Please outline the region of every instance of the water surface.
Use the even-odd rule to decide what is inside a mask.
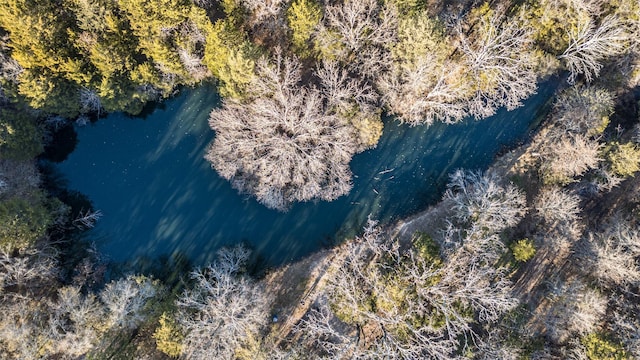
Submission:
[[[513,111],[500,110],[495,116],[481,121],[467,120],[455,125],[436,124],[428,128],[403,126],[389,119],[377,148],[355,156],[351,164],[355,183],[350,194],[332,202],[312,202],[295,204],[287,214],[269,210],[251,198],[238,194],[227,181],[219,177],[203,158],[206,147],[214,136],[207,123],[209,111],[220,102],[213,88],[205,87],[184,91],[181,95],[166,102],[144,119],[128,117],[117,113],[95,123],[78,129],[78,146],[58,167],[68,179],[70,188],[86,194],[104,215],[89,235],[100,251],[113,261],[129,261],[179,253],[187,256],[195,265],[203,265],[214,259],[216,248],[241,242],[249,243],[271,266],[297,259],[327,245],[353,235],[362,228],[369,214],[384,223],[412,214],[440,199],[449,173],[458,168],[485,169],[500,151],[525,139],[535,124],[539,108],[552,96],[556,81],[540,86],[538,94],[526,101],[524,106]]]

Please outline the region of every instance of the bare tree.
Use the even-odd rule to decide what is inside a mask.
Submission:
[[[536,59],[533,52],[533,30],[519,23],[504,18],[496,12],[491,11],[487,14],[480,16],[474,27],[474,31],[468,35],[458,27],[458,31],[464,60],[469,70],[468,79],[474,84],[475,94],[469,99],[468,106],[469,113],[477,118],[482,118],[493,115],[497,109],[504,106],[510,110],[522,105],[521,100],[526,98],[535,93],[537,76],[535,71],[536,65]]]
[[[613,113],[614,107],[614,101],[613,94],[607,90],[594,87],[576,86],[572,86],[561,93],[557,98],[554,104],[553,115],[553,122],[570,132],[585,134],[590,136],[600,134],[608,124],[608,117]]]
[[[590,237],[589,241],[593,246],[593,258],[590,263],[590,273],[594,276],[602,283],[609,286],[628,284],[632,284],[640,282],[640,269],[636,264],[637,253],[630,252],[626,246],[618,243],[610,237],[599,238]]]
[[[567,341],[571,336],[580,335],[584,335],[597,331],[602,318],[605,314],[607,307],[607,298],[598,292],[589,288],[583,283],[578,280],[573,280],[568,282],[562,282],[558,281],[551,283],[548,298],[551,304],[547,311],[545,319],[545,323],[547,334],[554,342],[561,343]]]
[[[303,336],[302,341],[307,347],[319,349],[321,353],[325,354],[335,359],[347,358],[357,352],[357,336],[344,332],[345,325],[331,311],[325,303],[329,299],[323,299],[320,303],[318,308],[313,307],[297,325],[294,331]]]
[[[149,298],[155,294],[155,285],[151,285],[150,280],[140,277],[130,277],[113,282],[107,285],[100,295],[100,299],[92,293],[84,294],[81,290],[81,286],[65,286],[58,288],[54,296],[50,296],[41,288],[35,289],[38,280],[32,276],[26,279],[30,282],[27,286],[39,291],[37,296],[30,292],[23,295],[19,292],[0,290],[0,357],[11,359],[46,359],[50,358],[77,359],[102,346],[109,346],[102,343],[104,334],[111,330],[119,331],[137,325],[143,317],[141,313]],[[51,271],[43,268],[46,261],[41,258],[25,266],[31,267],[31,271]],[[48,278],[46,283],[49,287],[57,285],[54,279]],[[44,273],[38,275],[39,279],[48,275]]]
[[[480,336],[473,327],[473,322],[478,320],[482,324],[495,322],[503,313],[514,308],[518,302],[511,294],[511,284],[506,269],[493,266],[505,248],[496,235],[485,236],[478,230],[460,231],[457,245],[442,250],[441,260],[425,257],[414,249],[401,250],[400,243],[387,238],[375,225],[370,223],[364,234],[347,245],[346,257],[330,279],[327,291],[333,313],[340,321],[330,316],[324,311],[312,314],[304,325],[306,329],[316,329],[322,334],[314,343],[336,358],[421,358],[450,359],[458,348],[470,346]],[[357,338],[352,337],[349,332],[345,332],[343,322],[358,328]]]
[[[329,281],[328,292],[334,314],[339,319],[358,328],[360,332],[357,339],[338,331],[338,321],[322,313],[312,315],[308,321],[314,321],[313,327],[306,323],[307,328],[321,330],[321,336],[317,341],[323,349],[336,358],[359,358],[366,359],[384,356],[388,358],[422,358],[426,356],[431,358],[448,359],[457,345],[454,335],[445,337],[446,330],[434,323],[428,316],[437,316],[431,305],[431,300],[427,301],[418,295],[419,287],[440,275],[435,264],[421,262],[424,266],[400,263],[401,259],[398,244],[386,238],[379,229],[371,222],[362,236],[349,243],[346,257]],[[412,273],[413,269],[420,273]]]
[[[321,82],[323,95],[327,98],[328,105],[338,109],[338,113],[347,113],[353,111],[354,107],[366,112],[374,112],[377,96],[371,87],[361,80],[350,77],[348,71],[340,66],[336,61],[323,60],[317,68],[316,73]]]
[[[283,10],[285,6],[285,0],[240,0],[240,2],[244,7],[250,11],[253,17],[255,17],[255,21],[263,21],[266,19],[272,19],[277,18],[281,15]]]
[[[497,232],[517,224],[527,211],[525,196],[514,185],[501,185],[496,175],[492,173],[487,174],[468,172],[457,170],[451,175],[447,190],[444,197],[453,201],[453,207],[459,220],[476,224],[481,228],[487,228],[491,232]]]
[[[83,87],[79,93],[80,98],[79,100],[81,108],[81,113],[96,113],[99,117],[102,107],[101,100],[99,96],[96,91]]]
[[[93,349],[105,329],[104,324],[105,309],[92,294],[86,295],[82,294],[79,287],[69,286],[58,289],[57,299],[49,303],[49,321],[47,331],[47,335],[52,341],[53,346],[49,351],[54,354],[63,354],[68,356],[77,357],[81,356]]]
[[[443,341],[448,342],[453,346],[452,350],[459,345],[460,337],[464,339],[461,345],[466,348],[471,345],[479,335],[472,327],[472,323],[465,311],[473,311],[475,317],[482,323],[491,323],[496,321],[500,315],[514,308],[519,303],[511,294],[512,285],[508,277],[507,269],[488,266],[475,254],[461,251],[450,254],[447,259],[444,267],[436,272],[426,270],[417,263],[409,263],[410,267],[407,273],[407,280],[415,282],[418,298],[409,304],[413,313],[418,314],[426,312],[439,316],[445,325],[440,329],[436,327],[431,329],[431,333],[444,335]],[[440,280],[435,283],[434,279]]]
[[[569,339],[566,345],[561,348],[562,354],[566,359],[573,360],[590,360],[588,355],[588,351],[584,345],[579,338],[574,338]]]
[[[567,184],[590,169],[596,169],[601,160],[600,156],[602,147],[598,140],[609,122],[609,117],[613,112],[613,95],[605,90],[592,87],[576,86],[563,91],[556,99],[552,115],[553,126],[549,129],[544,141],[540,145],[539,155],[541,160],[540,174],[544,183],[552,183]],[[610,172],[599,170],[605,183],[596,187],[613,187],[617,183]]]
[[[290,45],[291,37],[287,19],[287,11],[292,2],[283,0],[240,0],[237,2],[246,9],[246,16],[244,20],[245,26],[247,25],[254,41],[260,43],[266,47],[287,47]]]
[[[182,23],[179,28],[178,31],[180,38],[183,39],[183,44],[177,50],[178,55],[181,62],[185,69],[193,79],[189,82],[198,82],[211,75],[206,66],[202,63],[203,59],[203,53],[202,49],[206,41],[206,37],[204,33],[191,19]]]
[[[573,246],[580,241],[584,228],[579,216],[581,211],[580,198],[576,195],[556,186],[541,188],[539,193],[534,200],[534,215],[537,222],[536,232],[533,238],[539,247],[544,248],[557,253],[563,253],[566,251],[570,251]]]
[[[632,293],[631,298],[622,296],[618,296],[612,297],[616,308],[611,317],[611,323],[610,328],[623,343],[629,354],[636,357],[640,356],[640,306],[633,299],[636,295]]]
[[[38,359],[42,357],[42,350],[49,340],[43,333],[43,329],[42,324],[46,324],[46,311],[37,311],[43,309],[43,303],[37,299],[30,296],[25,296],[13,293],[1,294],[0,303],[0,357],[8,359]]]
[[[572,223],[578,220],[581,210],[579,197],[568,192],[558,187],[544,187],[539,193],[534,202],[534,207],[536,211],[536,215],[548,226],[554,227],[560,225]]]
[[[254,96],[245,104],[230,100],[225,100],[222,107],[211,112],[210,126],[216,131],[216,136],[206,156],[221,176],[232,181],[233,185],[239,190],[256,196],[257,200],[270,208],[286,210],[292,202],[316,199],[333,200],[351,190],[351,173],[348,164],[358,147],[355,130],[346,120],[335,114],[322,94],[315,88],[299,86],[300,74],[298,61],[284,58],[277,54],[275,64],[268,64],[265,59],[258,64],[258,75],[252,85]]]
[[[619,175],[607,168],[606,164],[601,163],[599,167],[593,170],[593,177],[591,177],[589,182],[585,184],[584,190],[585,190],[587,194],[594,195],[600,192],[608,192],[619,185],[625,178]]]
[[[425,59],[414,69],[402,69],[397,76],[387,75],[378,81],[378,87],[383,94],[383,100],[387,105],[392,113],[397,116],[400,121],[413,125],[424,124],[430,125],[435,121],[441,121],[449,123],[457,122],[467,115],[465,107],[466,102],[462,100],[466,95],[466,91],[458,85],[454,79],[460,72],[460,68],[451,64],[447,67],[438,70],[436,62]]]
[[[637,259],[640,258],[640,231],[636,228],[630,226],[622,220],[615,219],[613,223],[608,225],[605,231],[599,234],[589,234],[588,243],[590,246],[590,252],[587,261],[589,274],[593,276],[603,285],[607,287],[614,288],[619,286],[634,285],[640,284],[640,267],[637,263]]]
[[[552,354],[549,344],[545,344],[543,348],[538,350],[534,350],[530,356],[530,360],[561,360],[562,358]]]
[[[142,312],[146,304],[158,294],[158,284],[143,276],[129,276],[111,282],[107,284],[100,294],[100,298],[106,308],[107,314],[105,321],[108,328],[119,328],[130,329],[136,327],[144,318]]]
[[[254,338],[269,321],[269,310],[272,299],[261,286],[238,273],[244,265],[249,254],[245,248],[238,247],[233,249],[222,250],[217,261],[205,268],[194,271],[192,277],[194,284],[192,289],[185,291],[177,303],[181,310],[178,320],[187,332],[184,344],[183,356],[190,359],[234,359],[235,352],[243,347],[249,338]]]
[[[183,65],[189,74],[193,77],[195,82],[201,81],[202,80],[210,75],[210,73],[206,66],[202,64],[202,57],[195,54],[183,48],[178,50],[178,54]]]
[[[389,33],[393,33],[393,27],[395,18],[385,17],[384,10],[380,3],[370,0],[360,1],[346,0],[338,5],[326,8],[326,18],[327,24],[341,35],[344,46],[352,53],[362,49],[369,45],[376,44],[374,45],[383,44],[389,39]]]
[[[580,20],[575,27],[570,27],[568,33],[570,40],[569,45],[562,54],[558,58],[564,61],[570,73],[569,82],[573,83],[578,75],[583,75],[588,82],[599,75],[603,61],[611,57],[621,54],[629,49],[629,36],[622,21],[615,15],[610,15],[603,18],[597,25],[591,17],[586,20]]]
[[[399,120],[413,125],[422,124],[430,124],[437,120],[448,122],[460,121],[467,114],[464,101],[468,96],[469,89],[460,78],[464,72],[464,67],[447,57],[454,51],[452,47],[439,29],[438,24],[424,13],[399,21],[397,41],[388,44],[392,59],[389,71],[382,73],[376,84],[383,96],[383,101],[390,110]]]
[[[477,350],[474,359],[485,360],[515,360],[522,359],[524,350],[517,347],[506,339],[498,327],[492,327],[485,336],[478,340],[476,343]]]
[[[376,105],[378,97],[372,88],[362,80],[351,77],[346,69],[340,66],[338,62],[323,60],[316,70],[316,75],[321,81],[321,92],[326,99],[328,108],[352,124],[358,134],[357,138],[359,143],[358,152],[375,146],[382,134],[383,125],[380,116],[380,112]]]
[[[58,289],[56,296],[51,298],[41,296],[25,295],[9,292],[1,294],[0,301],[0,356],[4,359],[76,359],[84,355],[93,348],[99,341],[99,337],[104,331],[104,309],[93,295],[83,295],[78,287],[69,286]]]
[[[336,59],[344,63],[350,70],[360,74],[367,78],[374,79],[384,70],[388,67],[389,55],[385,48],[386,44],[393,43],[396,31],[397,18],[396,9],[389,5],[384,6],[376,0],[345,0],[335,5],[325,7],[325,18],[316,37],[320,51],[327,57]]]
[[[555,130],[561,134],[554,134],[552,129],[551,135],[545,144],[540,154],[542,161],[540,168],[541,175],[545,183],[555,183],[566,184],[573,181],[575,177],[583,174],[588,170],[596,167],[601,160],[600,155],[601,144],[596,140],[581,134],[567,134],[562,130]]]
[[[4,287],[17,286],[20,288],[33,288],[34,291],[45,282],[50,281],[58,275],[57,263],[56,261],[57,251],[50,246],[45,248],[30,248],[15,256],[4,250],[0,250],[0,293]]]

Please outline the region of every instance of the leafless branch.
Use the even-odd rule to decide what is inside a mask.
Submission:
[[[578,75],[584,75],[585,79],[589,82],[599,75],[602,66],[602,62],[608,58],[622,53],[629,48],[629,35],[620,19],[614,15],[610,15],[602,19],[598,25],[591,19],[580,21],[575,29],[568,32],[570,40],[569,46],[565,50],[558,58],[564,61],[571,74],[568,82],[573,83]]]
[[[273,65],[263,60],[258,64],[258,75],[252,86],[254,96],[245,104],[226,99],[222,107],[211,112],[210,126],[216,131],[216,137],[206,156],[221,176],[232,181],[233,185],[239,190],[256,196],[257,200],[270,208],[286,210],[292,202],[316,199],[333,200],[351,190],[351,172],[348,165],[358,146],[355,130],[345,119],[336,115],[325,97],[316,88],[299,86],[300,77],[299,64],[295,59],[284,59],[278,54]]]

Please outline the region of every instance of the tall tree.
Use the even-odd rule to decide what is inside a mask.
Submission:
[[[248,250],[242,246],[229,249],[223,249],[218,252],[218,260],[205,268],[194,271],[191,275],[194,282],[193,288],[186,291],[177,302],[182,312],[178,320],[187,332],[183,345],[182,355],[193,360],[216,358],[221,359],[234,359],[239,350],[256,337],[269,320],[269,310],[272,300],[262,287],[241,274],[249,256]]]
[[[225,99],[222,107],[211,112],[210,126],[216,131],[216,136],[206,156],[221,176],[230,180],[238,190],[254,195],[258,201],[271,208],[285,210],[295,201],[306,201],[314,199],[333,200],[351,190],[351,173],[348,164],[357,149],[356,135],[353,127],[344,119],[336,115],[320,91],[312,87],[301,86],[300,64],[296,60],[277,56],[271,64],[264,59],[258,64],[257,76],[251,84],[252,94],[250,99],[245,103]]]
[[[297,0],[292,2],[287,12],[287,18],[291,34],[294,50],[299,56],[306,57],[310,55],[309,50],[311,45],[310,40],[315,28],[320,22],[322,15],[322,9],[318,3],[313,0]]]
[[[598,76],[604,60],[621,54],[629,49],[629,45],[630,37],[623,22],[616,15],[611,15],[602,19],[597,25],[593,19],[579,22],[575,28],[569,30],[570,41],[568,46],[559,57],[563,61],[570,72],[569,82],[574,82],[578,75],[583,75],[587,82]]]
[[[255,77],[255,66],[259,53],[258,48],[250,42],[246,33],[231,19],[227,18],[216,21],[211,30],[206,37],[206,44],[203,62],[219,82],[220,93],[224,96],[230,98],[241,99],[245,97],[248,90],[249,85]]]
[[[533,46],[533,32],[530,27],[509,19],[492,9],[486,4],[473,10],[466,20],[473,25],[473,30],[465,32],[458,29],[464,61],[468,70],[467,79],[471,85],[473,90],[467,106],[470,114],[478,118],[482,118],[493,115],[498,108],[503,107],[511,110],[521,105],[521,100],[525,99],[535,93],[537,76],[536,71],[536,58]]]
[[[26,97],[32,107],[69,116],[75,116],[79,111],[79,106],[73,100],[74,95],[78,95],[79,87],[76,82],[85,80],[87,76],[84,62],[79,58],[77,51],[68,40],[67,31],[75,27],[72,17],[61,1],[36,1],[13,0],[0,3],[0,26],[8,32],[9,40],[7,44],[11,50],[11,55],[24,70],[19,76],[19,93]]]
[[[399,20],[397,42],[391,42],[387,45],[391,52],[391,62],[390,71],[383,73],[376,85],[382,95],[382,100],[392,113],[401,121],[412,125],[425,124],[429,125],[435,121],[453,122],[462,119],[466,114],[464,99],[468,96],[469,89],[464,84],[463,67],[450,57],[454,50],[445,35],[441,25],[435,20],[428,17],[426,13],[421,12],[411,16],[406,16]]]
[[[197,43],[202,43],[206,35],[207,19],[204,10],[197,7],[189,0],[156,0],[150,1],[133,0],[120,2],[119,7],[124,12],[133,32],[133,35],[137,37],[140,49],[145,56],[153,62],[155,68],[159,70],[162,80],[160,84],[172,91],[176,83],[189,83],[194,80],[181,59],[178,49],[193,55]]]

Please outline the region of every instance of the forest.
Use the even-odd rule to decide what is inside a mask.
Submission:
[[[0,358],[13,359],[640,359],[640,180],[634,176],[640,169],[640,1],[634,0],[238,0],[2,0],[0,10]],[[117,111],[136,115],[187,88],[213,82],[223,99],[208,119],[215,137],[203,158],[239,192],[276,211],[286,211],[297,202],[334,200],[350,192],[354,178],[349,165],[353,156],[376,146],[385,127],[392,122],[425,127],[437,122],[452,124],[469,117],[481,121],[503,108],[514,110],[537,91],[538,83],[556,75],[562,82],[542,123],[525,143],[501,155],[487,171],[454,170],[440,202],[411,217],[383,227],[371,218],[359,236],[282,267],[254,272],[252,250],[242,245],[219,249],[216,261],[204,267],[191,267],[187,260],[174,259],[163,273],[119,274],[110,269],[100,253],[81,238],[103,215],[69,190],[52,187],[43,158],[62,132]]]

